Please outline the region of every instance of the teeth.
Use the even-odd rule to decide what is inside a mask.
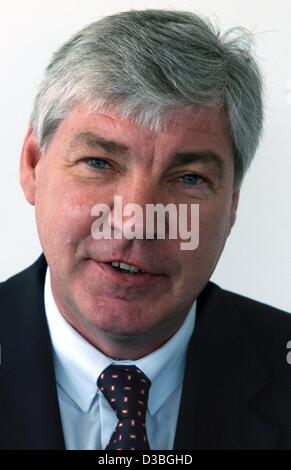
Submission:
[[[121,263],[117,262],[112,262],[112,264],[111,262],[112,266],[117,267],[119,267],[119,264]]]
[[[111,263],[114,267],[118,268],[131,272],[137,273],[141,273],[144,271],[139,270],[139,269],[132,265],[130,265],[126,263],[115,261]]]

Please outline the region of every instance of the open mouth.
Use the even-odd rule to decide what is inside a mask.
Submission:
[[[136,266],[127,264],[119,261],[105,262],[101,262],[95,261],[91,259],[91,263],[94,263],[95,269],[97,268],[99,274],[104,275],[109,282],[116,286],[125,287],[144,287],[148,288],[149,285],[154,285],[161,282],[166,279],[166,276],[159,274],[155,274],[143,271]]]
[[[144,272],[136,267],[132,265],[131,265],[121,262],[113,261],[115,262],[107,263],[109,264],[118,271],[124,273],[137,275],[144,274]]]

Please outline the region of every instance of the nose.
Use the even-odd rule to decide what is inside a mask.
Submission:
[[[115,193],[110,216],[110,223],[116,236],[131,239],[135,238],[140,239],[153,239],[157,237],[157,229],[156,224],[150,214],[156,204],[161,202],[158,188],[156,183],[150,180],[150,178],[143,175],[130,180],[119,185]]]

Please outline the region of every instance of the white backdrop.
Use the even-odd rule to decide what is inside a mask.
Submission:
[[[266,109],[265,131],[255,160],[246,178],[243,186],[237,220],[222,257],[212,279],[221,286],[286,310],[291,311],[291,154],[291,5],[289,0],[268,0],[256,2],[252,0],[199,0],[193,1],[179,0],[179,8],[207,15],[218,22],[224,28],[243,25],[257,34],[257,52],[265,77]],[[155,0],[125,0],[121,3],[115,0],[108,0],[104,3],[97,0],[52,0],[48,1],[30,0],[0,0],[1,9],[0,16],[0,96],[1,114],[0,137],[1,146],[0,165],[0,212],[1,216],[0,253],[0,281],[31,264],[41,251],[34,222],[34,210],[25,201],[19,185],[18,162],[36,88],[53,51],[73,33],[88,23],[108,14],[133,8],[177,8],[177,1]]]

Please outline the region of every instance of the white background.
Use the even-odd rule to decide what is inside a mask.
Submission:
[[[255,33],[257,38],[257,52],[265,78],[266,111],[265,132],[255,159],[243,185],[237,221],[218,266],[212,278],[221,286],[286,310],[291,311],[291,154],[291,3],[287,0],[252,1],[248,0],[199,0],[193,1],[179,0],[179,8],[207,15],[219,23],[223,29],[242,24]],[[149,0],[125,0],[121,3],[115,0],[100,1],[96,0],[52,0],[48,1],[30,0],[0,0],[0,96],[1,114],[0,137],[1,146],[0,165],[0,215],[1,219],[0,250],[0,281],[31,264],[41,251],[34,222],[34,210],[26,203],[20,188],[18,179],[18,161],[36,89],[53,51],[73,33],[88,23],[108,14],[133,8],[177,8],[177,1]]]

